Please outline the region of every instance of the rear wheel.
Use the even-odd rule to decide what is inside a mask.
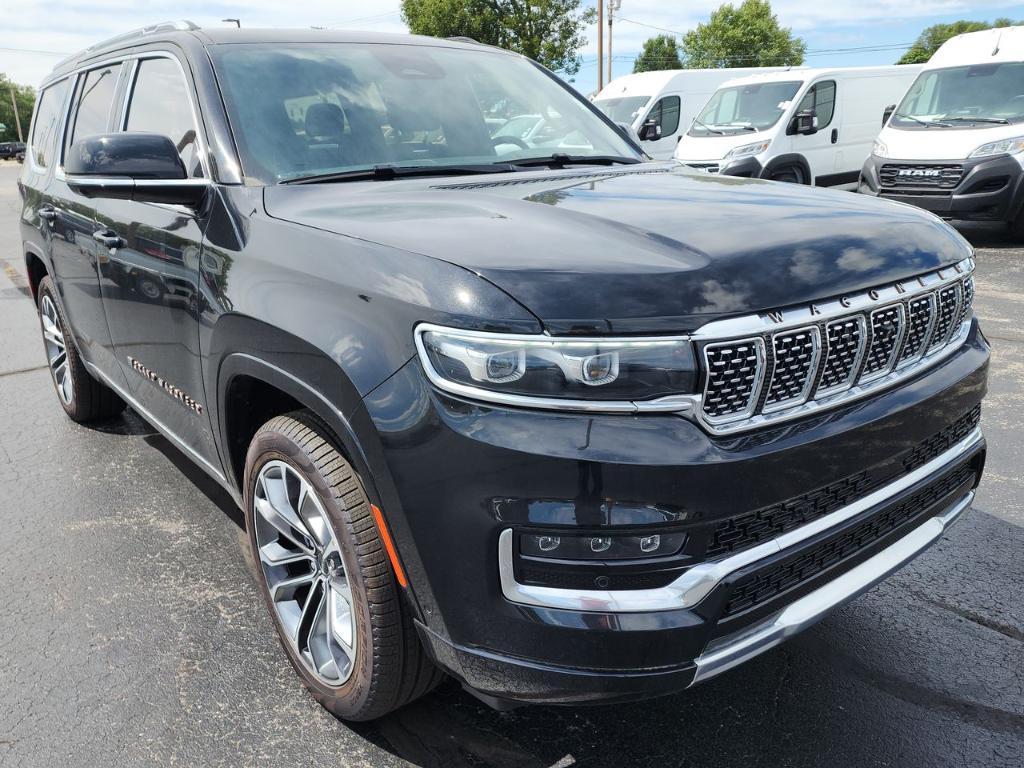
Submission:
[[[67,325],[58,305],[52,279],[48,276],[41,280],[38,289],[38,307],[46,356],[49,368],[61,406],[70,418],[81,423],[109,418],[123,411],[125,407],[124,401],[106,385],[93,378],[86,368],[73,342]]]
[[[369,502],[358,475],[331,442],[326,426],[310,412],[301,411],[269,420],[256,434],[248,451],[245,474],[245,500],[250,545],[259,572],[261,588],[284,649],[303,682],[323,706],[342,719],[369,720],[390,712],[429,691],[444,677],[423,652],[394,575]]]
[[[806,176],[802,168],[797,165],[788,165],[783,167],[773,170],[769,178],[774,181],[780,181],[789,183],[802,184],[806,183]]]

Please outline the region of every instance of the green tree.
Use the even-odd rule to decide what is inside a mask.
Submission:
[[[657,70],[678,69],[685,68],[680,56],[676,39],[669,35],[659,35],[645,40],[641,52],[635,60],[633,69],[633,73]]]
[[[13,87],[23,134],[27,138],[30,122],[35,101],[35,92],[33,88],[15,84],[4,74],[0,72],[0,123],[6,126],[5,130],[0,131],[0,141],[18,141],[17,125],[11,100],[11,91]]]
[[[582,0],[402,0],[402,17],[413,33],[438,37],[462,36],[524,54],[551,69],[571,76],[578,72],[581,62],[578,52],[586,42],[585,30],[596,19],[596,9],[582,7]]]
[[[744,0],[738,7],[725,3],[711,14],[708,23],[699,25],[685,35],[681,46],[685,65],[689,68],[716,68],[799,65],[803,63],[806,45],[802,39],[794,37],[790,29],[781,27],[767,0]]]
[[[938,48],[950,38],[965,33],[980,31],[992,28],[1000,28],[1015,25],[1009,18],[998,18],[991,24],[985,21],[975,21],[961,20],[946,24],[935,24],[924,29],[920,34],[911,48],[898,60],[897,64],[910,64],[927,63]],[[1024,22],[1016,22],[1023,25]]]

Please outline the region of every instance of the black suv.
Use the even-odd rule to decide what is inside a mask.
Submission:
[[[101,44],[60,64],[41,89],[20,189],[26,264],[60,404],[79,423],[109,418],[130,405],[234,496],[243,511],[263,593],[291,664],[322,704],[346,719],[372,719],[424,693],[448,673],[493,705],[627,700],[679,690],[729,669],[787,638],[896,570],[933,542],[970,506],[986,454],[978,423],[990,349],[973,316],[973,250],[956,232],[928,213],[863,196],[689,172],[674,164],[648,162],[629,137],[555,76],[521,56],[466,41],[321,31],[201,30],[189,24],[163,24]],[[493,128],[520,115],[542,115],[545,130],[526,140]]]
[[[14,159],[24,154],[26,147],[24,143],[18,142],[4,142],[0,144],[0,159]]]

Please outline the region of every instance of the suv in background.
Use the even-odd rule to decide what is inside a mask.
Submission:
[[[24,156],[25,148],[25,144],[21,142],[4,142],[0,144],[0,159],[16,159],[19,155]]]
[[[429,691],[447,673],[494,706],[628,700],[687,689],[770,648],[887,576],[934,542],[970,506],[986,457],[979,419],[990,349],[972,313],[974,254],[960,235],[927,213],[863,196],[696,173],[672,163],[649,163],[630,137],[556,76],[519,55],[465,41],[330,31],[215,29],[169,22],[102,43],[59,64],[41,86],[21,187],[21,241],[59,404],[78,423],[110,419],[129,405],[231,494],[243,511],[262,593],[290,663],[320,702],[343,719],[375,718]],[[502,113],[543,117],[544,136],[490,134],[499,105]]]

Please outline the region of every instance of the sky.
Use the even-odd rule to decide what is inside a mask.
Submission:
[[[239,18],[246,27],[326,27],[400,33],[407,30],[401,20],[399,0],[370,0],[348,1],[308,0],[294,5],[280,0],[220,0],[165,2],[158,0],[17,0],[17,12],[5,14],[0,31],[0,70],[20,84],[37,85],[62,57],[119,33],[159,21],[185,18],[205,27],[224,25],[223,18]],[[775,0],[772,5],[781,23],[805,40],[808,49],[807,66],[861,66],[893,63],[927,25],[964,18],[989,21],[1002,16],[1024,21],[1024,3],[983,0]],[[674,3],[663,0],[623,0],[614,25],[613,75],[630,73],[633,60],[645,39],[665,30],[682,34],[704,20],[722,0],[690,0]],[[596,26],[590,26],[581,70],[573,79],[575,86],[586,94],[597,85]]]

